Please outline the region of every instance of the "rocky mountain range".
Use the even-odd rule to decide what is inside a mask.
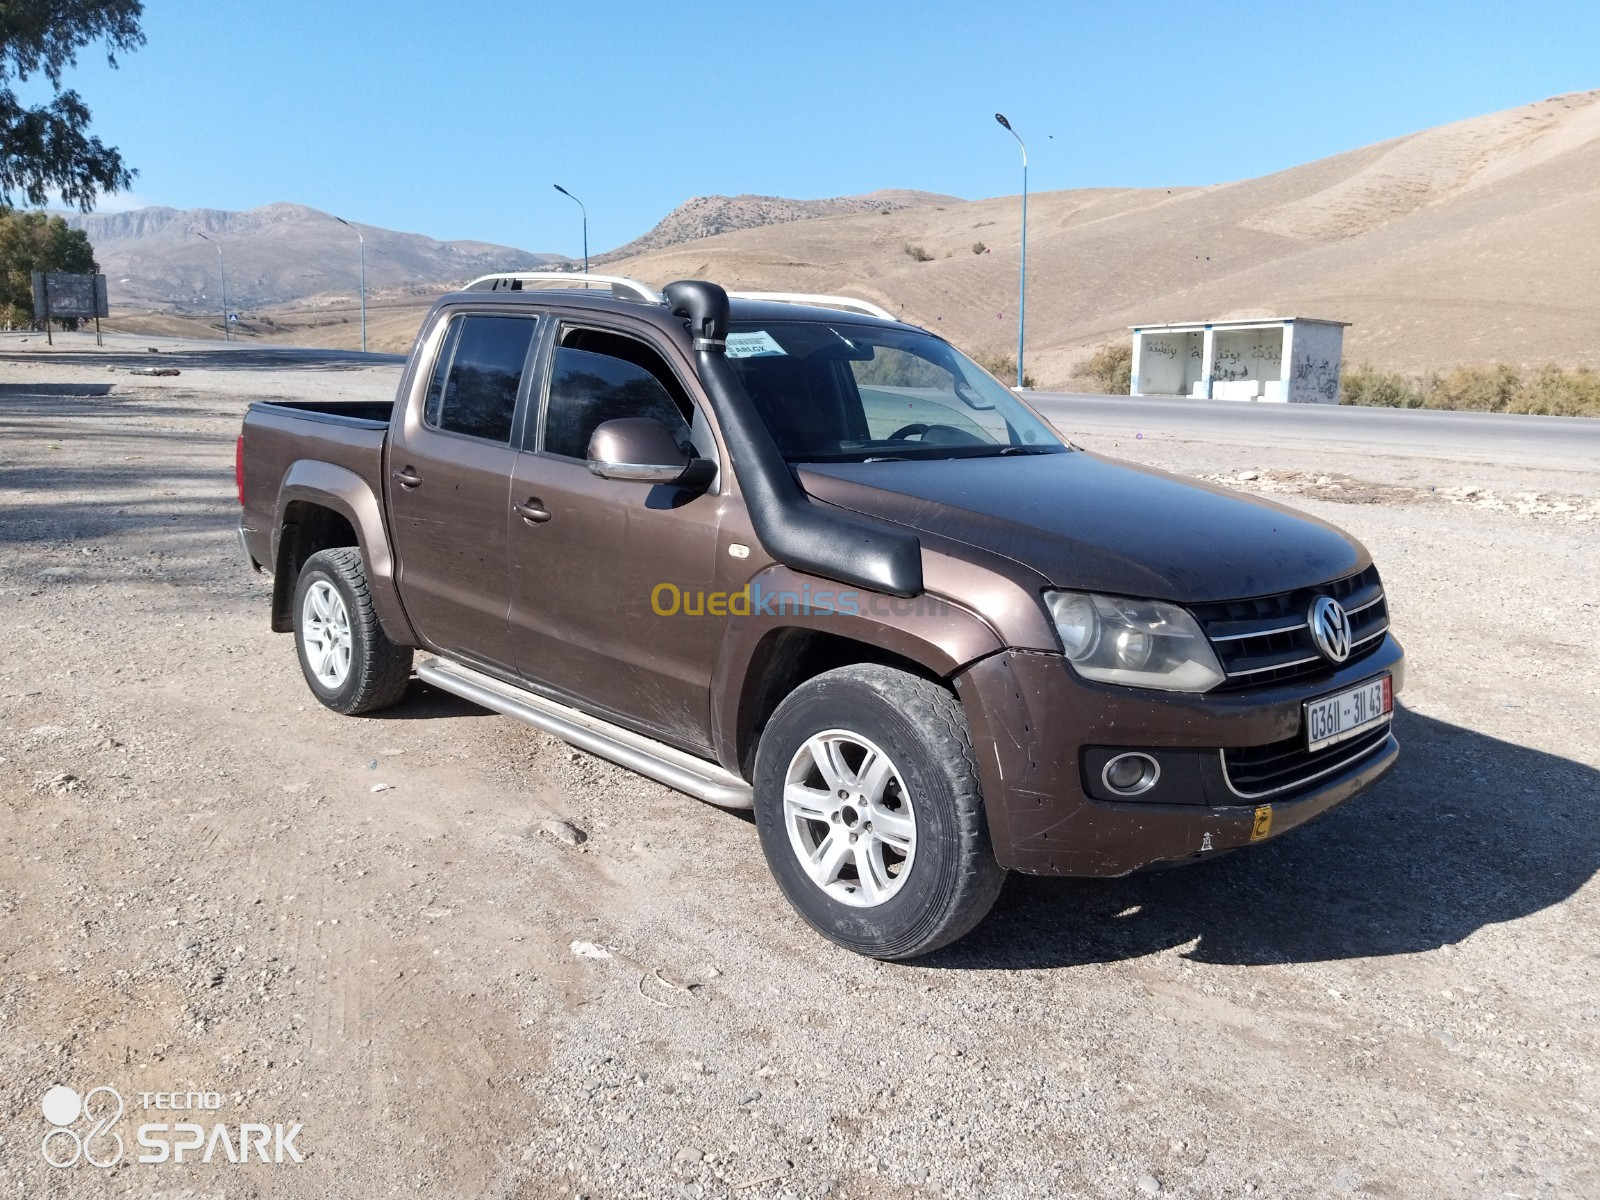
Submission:
[[[168,309],[199,309],[215,305],[219,283],[217,246],[222,246],[230,308],[249,309],[304,300],[318,295],[354,296],[359,276],[357,236],[330,214],[298,204],[278,203],[241,212],[153,207],[119,213],[63,214],[70,224],[87,231],[102,271],[107,274],[112,305]],[[564,257],[474,241],[442,241],[422,235],[358,224],[364,239],[368,290],[405,289],[432,291],[494,270],[559,268],[569,262]]]

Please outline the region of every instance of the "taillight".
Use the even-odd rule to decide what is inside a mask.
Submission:
[[[242,434],[237,438],[236,449],[236,485],[239,505],[243,506],[245,502],[244,493],[244,438]]]

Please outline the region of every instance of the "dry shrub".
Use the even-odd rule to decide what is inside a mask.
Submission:
[[[1378,370],[1367,364],[1344,370],[1341,382],[1342,404],[1545,415],[1600,416],[1600,374],[1585,366],[1569,370],[1549,363],[1528,375],[1507,364],[1460,367],[1418,378]]]
[[[1411,408],[1424,407],[1422,392],[1419,384],[1399,374],[1380,371],[1367,364],[1342,370],[1340,385],[1340,403],[1348,405]]]
[[[1015,386],[1017,378],[1017,362],[1013,355],[997,352],[975,355],[975,361],[1007,386]],[[1023,386],[1029,388],[1036,386],[1034,377],[1024,371]]]
[[[1600,417],[1600,374],[1585,366],[1569,371],[1548,363],[1539,369],[1522,387],[1517,398],[1517,407],[1510,410],[1529,414]]]
[[[1097,350],[1086,362],[1079,364],[1074,370],[1072,378],[1086,382],[1086,389],[1105,394],[1128,395],[1131,389],[1132,347],[1129,342],[1117,342]]]

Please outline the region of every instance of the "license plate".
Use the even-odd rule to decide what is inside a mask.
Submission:
[[[1392,720],[1392,677],[1386,676],[1330,696],[1305,703],[1305,722],[1309,752],[1342,742]]]

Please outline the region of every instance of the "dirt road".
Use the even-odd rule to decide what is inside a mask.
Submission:
[[[824,945],[790,913],[766,875],[753,826],[420,685],[401,707],[368,720],[334,717],[307,694],[289,639],[266,629],[267,580],[243,570],[234,534],[233,438],[250,395],[384,395],[398,368],[342,356],[187,356],[176,379],[126,374],[177,354],[0,342],[0,779],[0,1189],[26,1196],[453,1197],[1596,1196],[1600,1162],[1600,830],[1600,561],[1592,495],[1565,506],[1483,505],[1469,468],[1437,460],[1362,460],[1177,439],[1147,426],[1115,452],[1276,492],[1362,537],[1383,569],[1412,670],[1398,723],[1404,763],[1380,790],[1288,838],[1197,867],[1106,882],[1012,879],[992,920],[959,946],[915,965],[877,965]],[[125,1112],[111,1125],[108,1093],[47,1150],[121,1165],[46,1165],[41,1097],[54,1085],[116,1088]],[[139,1164],[139,1126],[189,1123],[213,1153]],[[230,1162],[243,1123],[266,1125],[276,1162]],[[1549,486],[1526,470],[1494,483],[1509,498]],[[587,834],[574,846],[542,828],[556,818]],[[213,1108],[162,1111],[192,1091]]]

